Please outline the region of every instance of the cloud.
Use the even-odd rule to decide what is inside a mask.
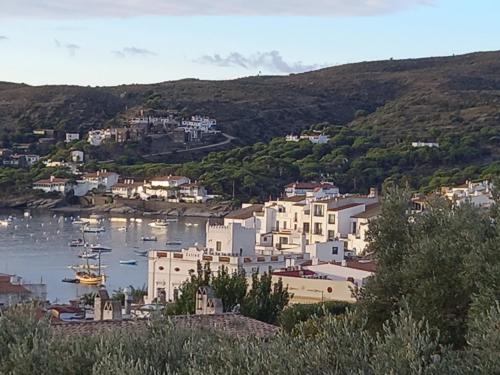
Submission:
[[[295,62],[286,62],[278,51],[271,51],[267,52],[259,52],[248,57],[234,51],[225,57],[218,54],[210,55],[205,55],[195,60],[197,63],[217,66],[222,67],[240,67],[249,70],[262,70],[277,73],[300,73],[315,70],[326,66],[324,65],[314,64],[310,65],[302,63],[301,61]]]
[[[235,15],[245,16],[266,15],[315,16],[366,16],[390,13],[417,6],[431,6],[440,0],[250,0],[108,0],[17,0],[3,2],[0,18],[10,17],[65,18],[126,17],[156,15],[188,16],[197,15],[214,15],[218,16]]]
[[[4,40],[8,40],[8,37],[4,36],[5,35],[0,35],[0,41]]]
[[[121,50],[112,51],[113,54],[117,57],[124,58],[128,56],[154,56],[158,55],[154,52],[146,49],[134,47],[126,47]]]
[[[76,44],[72,43],[63,43],[56,39],[55,38],[54,42],[57,48],[65,49],[71,57],[75,56],[76,52],[80,49],[80,46]]]

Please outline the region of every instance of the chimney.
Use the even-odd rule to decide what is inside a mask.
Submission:
[[[347,263],[345,259],[343,259],[341,263],[342,268],[343,267],[346,267],[347,265]]]
[[[50,182],[52,182],[56,179],[55,178],[54,176],[50,176]]]

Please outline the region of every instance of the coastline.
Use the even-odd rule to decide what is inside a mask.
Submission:
[[[23,196],[0,200],[0,210],[48,210],[52,212],[65,213],[74,213],[87,214],[96,213],[123,216],[127,216],[138,215],[148,217],[168,216],[183,217],[221,218],[232,210],[232,202],[222,202],[218,204],[184,203],[178,203],[159,201],[147,201],[122,199],[118,198],[112,203],[106,203],[91,205],[83,205],[81,204],[71,205],[65,202],[63,198],[41,198],[33,196]]]

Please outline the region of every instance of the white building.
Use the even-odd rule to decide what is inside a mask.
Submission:
[[[97,171],[92,173],[88,173],[84,174],[82,180],[90,184],[90,190],[97,189],[101,188],[111,192],[111,188],[118,183],[119,174],[113,172],[109,172],[106,170]]]
[[[417,148],[425,147],[434,148],[434,147],[439,148],[439,143],[433,142],[412,142],[412,147]]]
[[[176,299],[179,294],[179,289],[182,283],[188,280],[191,274],[197,270],[198,261],[203,265],[209,262],[212,272],[216,272],[222,267],[226,267],[229,273],[238,272],[244,272],[248,275],[260,272],[267,272],[271,269],[277,269],[285,266],[285,256],[261,256],[257,255],[237,256],[230,253],[219,252],[195,247],[190,247],[179,252],[171,251],[163,251],[157,250],[149,252],[148,271],[148,291],[147,302],[151,303],[157,299],[161,301],[172,301]]]
[[[492,184],[488,181],[484,181],[476,182],[468,181],[464,184],[456,187],[443,187],[441,190],[441,194],[451,201],[454,205],[460,205],[467,202],[477,207],[489,208],[494,203],[492,195]]]
[[[21,277],[13,275],[0,274],[0,310],[2,310],[20,303],[23,303],[35,300],[43,302],[47,301],[47,286],[44,284],[37,284],[25,283]]]
[[[217,125],[217,121],[208,117],[204,116],[196,115],[187,120],[182,120],[181,125],[182,128],[197,130],[207,134],[211,129]]]
[[[150,180],[151,187],[176,188],[182,185],[191,183],[190,179],[184,176],[174,176],[170,175],[168,176],[156,177]]]
[[[52,176],[48,179],[44,179],[36,181],[33,185],[33,189],[41,190],[47,193],[54,192],[60,193],[64,195],[68,193],[72,189],[72,185],[69,183],[69,179],[59,178]]]
[[[291,183],[285,186],[285,193],[286,197],[298,196],[309,195],[307,196],[318,198],[340,196],[339,189],[333,183],[329,182],[313,183],[315,182],[294,182],[296,183]]]
[[[70,156],[72,162],[75,163],[83,163],[84,161],[84,152],[79,150],[73,150],[75,151],[71,151]]]
[[[367,235],[369,227],[370,222],[375,219],[379,216],[381,211],[381,207],[379,203],[374,203],[366,206],[366,211],[356,214],[351,217],[351,231],[348,235],[348,249],[357,255],[363,254],[368,246],[368,240]]]
[[[318,275],[323,276],[330,280],[349,281],[354,285],[359,287],[363,286],[369,277],[373,276],[376,271],[376,262],[369,260],[347,260],[339,263],[321,263],[304,266],[304,269],[315,272]]]
[[[112,194],[126,199],[131,199],[135,198],[140,197],[143,191],[143,182],[136,182],[132,179],[125,179],[125,180],[114,185],[111,189]]]
[[[90,145],[94,146],[100,146],[105,139],[106,139],[105,132],[102,130],[91,130],[93,131],[89,131],[87,140]]]
[[[324,144],[328,143],[330,138],[326,135],[321,133],[317,133],[313,134],[306,134],[299,136],[290,134],[285,137],[285,141],[288,142],[298,142],[301,140],[307,140],[315,144]]]
[[[80,138],[80,134],[78,133],[66,133],[65,143],[69,143],[73,141],[78,141]]]

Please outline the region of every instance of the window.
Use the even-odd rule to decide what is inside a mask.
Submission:
[[[280,227],[280,225],[279,221],[276,221],[276,231],[279,231]]]
[[[287,229],[287,223],[285,220],[283,223],[283,229]]]
[[[329,214],[328,217],[328,223],[331,224],[335,224],[335,214]]]
[[[303,223],[303,232],[305,233],[309,233],[310,231],[310,224],[306,222],[307,223]]]
[[[221,241],[216,241],[216,251],[220,252],[222,248],[222,244]]]
[[[352,224],[352,233],[355,234],[356,234],[357,225],[356,224],[358,223],[354,222]]]
[[[328,230],[328,240],[330,241],[335,239],[335,231],[333,230]]]
[[[288,238],[286,237],[280,237],[280,244],[286,244],[284,245],[288,244]]]
[[[297,224],[294,224],[294,230],[297,230]]]
[[[338,247],[332,247],[332,255],[337,255],[338,253]]]
[[[294,222],[297,222],[298,220],[298,214],[296,213],[294,213]]]
[[[323,215],[323,205],[316,204],[315,206],[314,204],[314,216],[322,217]]]
[[[314,223],[314,234],[317,235],[322,235],[322,223]]]

